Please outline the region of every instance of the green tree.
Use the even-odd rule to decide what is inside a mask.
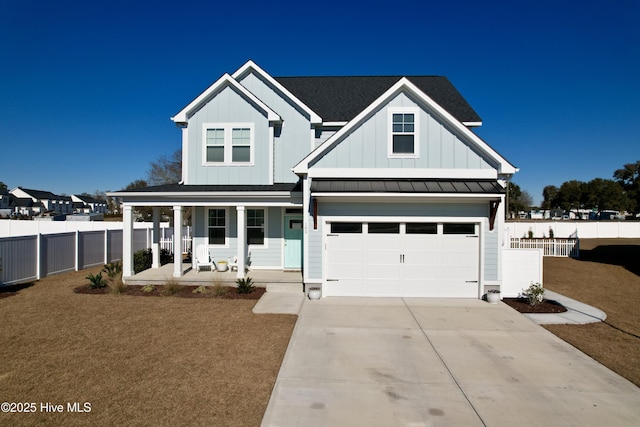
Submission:
[[[621,184],[624,191],[630,202],[628,209],[635,214],[640,213],[640,160],[633,163],[625,164],[623,168],[615,171],[613,176],[616,181]]]
[[[606,210],[626,211],[629,207],[630,203],[629,199],[620,183],[612,180],[607,180],[600,178],[596,178],[586,184],[586,207],[595,208],[599,212]]]
[[[4,192],[8,191],[8,187],[7,186],[4,182],[0,181],[0,194],[4,193]]]
[[[508,201],[507,203],[509,216],[512,217],[516,216],[520,212],[529,210],[533,203],[532,198],[528,192],[523,190],[516,184],[512,182],[508,183],[507,193]]]
[[[587,192],[586,183],[576,180],[571,180],[563,183],[559,189],[557,199],[557,203],[558,207],[566,211],[576,211],[579,209],[584,208],[588,197]]]
[[[543,195],[543,200],[541,208],[547,210],[554,209],[559,207],[558,202],[559,191],[558,187],[553,185],[549,185],[544,187],[542,195]]]

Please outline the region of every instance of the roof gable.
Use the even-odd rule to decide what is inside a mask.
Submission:
[[[232,77],[238,81],[241,81],[247,74],[254,73],[261,79],[266,82],[287,98],[300,109],[309,115],[309,119],[312,124],[318,124],[323,122],[322,118],[304,102],[297,97],[284,86],[272,77],[256,64],[250,60],[237,70],[237,71],[233,73]]]
[[[494,161],[498,166],[498,174],[512,174],[516,172],[516,168],[494,150],[479,137],[451,114],[422,91],[407,78],[402,78],[364,109],[349,122],[293,168],[295,174],[305,174],[314,163],[335,146],[341,142],[373,114],[397,95],[404,92],[411,95],[421,103],[443,122],[453,128],[471,144]]]
[[[232,77],[226,73],[172,118],[176,124],[186,124],[189,118],[192,116],[205,105],[221,91],[227,87],[231,87],[239,94],[258,109],[263,111],[268,120],[272,122],[276,122],[281,121],[280,116],[239,83]]]

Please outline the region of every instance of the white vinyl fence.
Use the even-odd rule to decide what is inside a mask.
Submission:
[[[507,221],[505,225],[510,238],[518,238],[529,237],[530,232],[534,238],[549,238],[553,232],[553,237],[558,238],[576,237],[583,238],[640,238],[640,221],[552,221],[531,220],[527,221]]]
[[[50,275],[79,270],[108,263],[122,260],[123,240],[122,223],[105,222],[56,224],[33,221],[19,221],[1,220],[0,232],[0,251],[0,284],[9,284],[22,283],[39,279]],[[152,247],[153,229],[150,223],[135,223],[133,237],[133,252]],[[161,230],[161,247],[173,253],[173,230],[164,226]],[[186,253],[190,250],[191,242],[190,227],[183,229],[182,253]]]
[[[501,289],[501,296],[509,298],[516,297],[533,283],[538,283],[543,284],[543,257],[542,250],[538,249],[524,249],[520,250],[510,249],[503,250],[503,279]]]
[[[511,237],[510,240],[510,249],[541,249],[544,256],[565,257],[579,257],[579,238],[515,238]]]

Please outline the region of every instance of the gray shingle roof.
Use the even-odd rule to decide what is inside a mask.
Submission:
[[[456,180],[434,179],[313,179],[311,187],[311,192],[328,193],[450,193],[479,194],[505,194],[504,188],[494,180]]]
[[[315,112],[320,115],[325,122],[348,121],[352,119],[403,77],[401,76],[349,76],[335,77],[276,77],[275,79]],[[481,118],[473,109],[445,76],[405,76],[416,86],[461,122],[481,122]]]

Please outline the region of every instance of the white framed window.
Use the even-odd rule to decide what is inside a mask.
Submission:
[[[258,246],[265,246],[266,242],[265,236],[266,222],[266,210],[262,208],[246,208],[246,231],[247,245]]]
[[[227,246],[228,224],[227,208],[210,208],[207,210],[206,227],[208,239],[207,241],[209,245],[218,246]]]
[[[389,132],[388,153],[389,157],[402,158],[417,158],[419,155],[419,109],[408,107],[396,107],[388,109],[388,114]]]
[[[203,126],[203,164],[208,165],[253,165],[254,138],[254,127],[253,123],[205,123]]]

